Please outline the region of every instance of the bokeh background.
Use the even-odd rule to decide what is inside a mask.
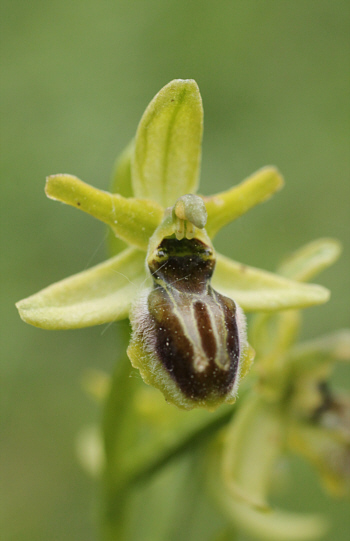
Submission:
[[[59,2],[2,0],[2,156],[1,194],[3,228],[2,269],[2,415],[1,484],[2,538],[10,541],[97,540],[98,489],[82,472],[75,457],[74,440],[80,428],[99,419],[100,412],[81,390],[82,371],[90,367],[111,371],[119,348],[116,327],[52,333],[27,326],[19,319],[13,303],[55,281],[104,259],[104,225],[73,209],[44,198],[44,182],[47,174],[71,173],[100,188],[107,188],[114,159],[133,136],[141,114],[155,93],[173,78],[196,78],[204,100],[205,116],[201,191],[205,194],[228,188],[264,165],[276,164],[287,179],[284,190],[221,232],[216,245],[222,252],[249,264],[273,270],[283,255],[322,235],[339,238],[345,247],[341,260],[317,280],[332,290],[332,299],[326,306],[306,310],[303,337],[311,337],[349,325],[350,246],[349,177],[350,3],[346,0],[247,0],[206,2],[202,0],[63,0]],[[322,510],[332,515],[333,525],[328,540],[347,541],[350,529],[348,502],[331,502],[322,494],[316,476],[298,461],[293,464],[294,482],[282,501],[292,509]],[[338,370],[335,381],[350,388],[350,368]]]

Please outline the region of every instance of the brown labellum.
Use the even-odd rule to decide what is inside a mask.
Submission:
[[[209,283],[215,267],[215,254],[209,240],[205,243],[206,235],[199,238],[163,238],[156,249],[148,257],[147,262],[154,286],[143,294],[134,307],[131,317],[133,336],[128,352],[134,366],[139,368],[145,381],[160,389],[168,400],[187,409],[197,406],[213,409],[223,402],[234,402],[239,381],[242,352],[246,347],[244,316],[235,302],[215,291]]]

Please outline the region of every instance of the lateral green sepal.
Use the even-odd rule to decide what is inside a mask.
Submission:
[[[144,252],[130,248],[103,263],[51,285],[34,295],[18,302],[17,307],[21,317],[24,321],[38,327],[55,330],[79,328],[107,323],[128,317],[130,306],[146,276],[144,269]]]
[[[295,281],[289,280],[276,274],[241,264],[217,253],[217,261],[212,283],[213,287],[221,293],[233,299],[246,311],[274,311],[295,308],[303,308],[324,303],[329,299],[330,292],[322,286],[311,284],[301,284]]]

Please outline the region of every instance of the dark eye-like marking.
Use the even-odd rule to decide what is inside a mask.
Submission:
[[[220,403],[234,401],[239,380],[240,360],[245,338],[242,332],[242,313],[234,301],[218,293],[211,287],[210,282],[215,266],[215,255],[213,249],[202,241],[194,238],[188,239],[164,238],[148,262],[149,269],[153,280],[153,286],[134,308],[136,314],[133,340],[143,344],[139,349],[143,353],[143,359],[138,363],[133,357],[133,364],[142,370],[141,364],[147,364],[147,370],[152,373],[148,378],[149,382],[160,388],[169,399],[177,403],[174,394],[182,397],[187,407],[198,405],[216,405]],[[163,391],[167,379],[172,392]]]

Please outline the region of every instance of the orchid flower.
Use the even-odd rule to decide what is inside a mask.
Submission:
[[[224,402],[233,403],[236,397],[239,381],[248,370],[253,357],[253,351],[247,343],[243,312],[297,309],[323,303],[328,300],[329,292],[321,286],[306,284],[243,264],[215,252],[212,241],[220,229],[272,195],[283,186],[282,177],[274,167],[265,167],[226,191],[210,196],[197,195],[201,157],[203,118],[202,102],[197,84],[192,80],[174,80],[164,87],[149,104],[138,127],[135,138],[118,160],[111,193],[94,188],[72,175],[60,174],[47,177],[46,193],[49,198],[69,204],[105,222],[115,238],[110,241],[112,257],[103,263],[56,283],[21,301],[17,305],[21,318],[26,322],[45,329],[71,329],[109,323],[130,317],[134,333],[128,350],[131,363],[139,369],[144,380],[162,391],[167,400],[184,409],[199,407],[214,409]]]

